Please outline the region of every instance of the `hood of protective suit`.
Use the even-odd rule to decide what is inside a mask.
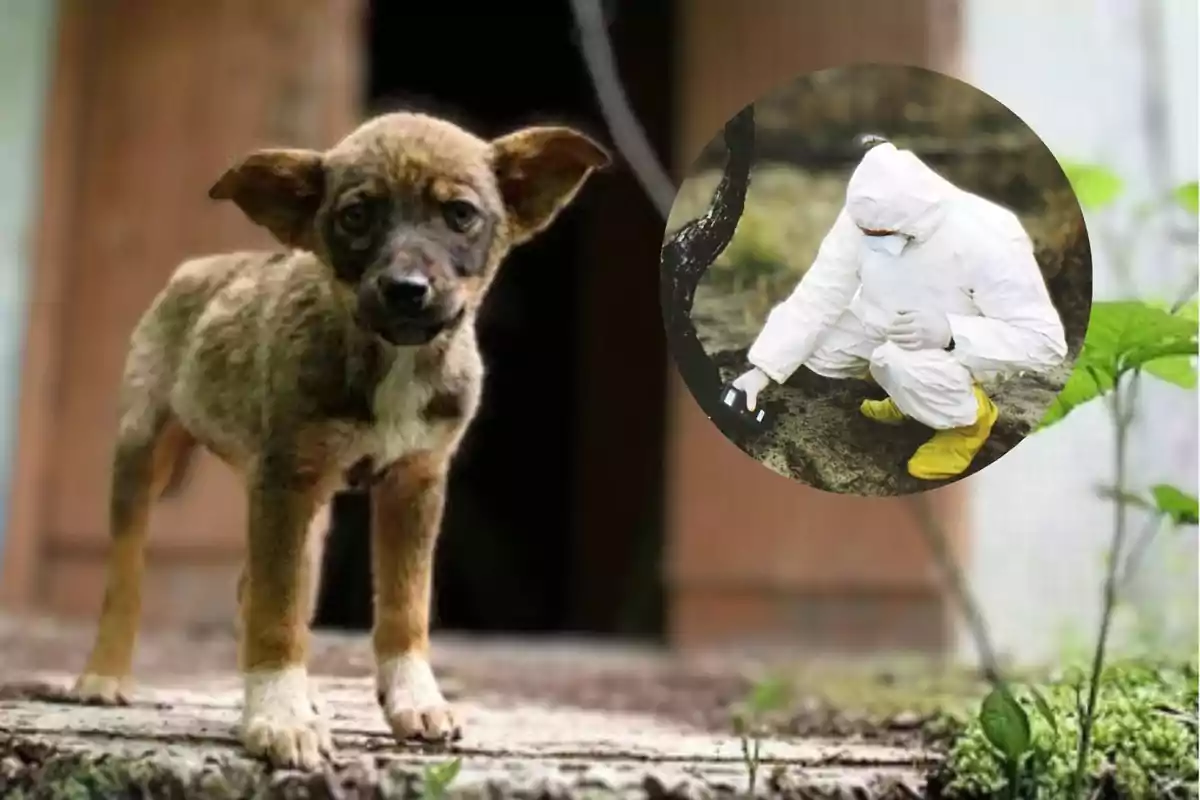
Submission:
[[[898,232],[919,241],[927,240],[946,215],[947,205],[959,195],[959,190],[927,166],[909,151],[899,149],[887,142],[869,150],[853,173],[847,186],[845,209],[855,224],[862,229]]]

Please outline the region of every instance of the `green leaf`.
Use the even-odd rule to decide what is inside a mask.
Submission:
[[[788,703],[790,696],[790,688],[786,681],[780,678],[772,678],[761,681],[754,686],[748,699],[747,704],[752,714],[760,714],[779,709]]]
[[[1061,164],[1081,207],[1085,209],[1100,209],[1110,204],[1122,193],[1124,186],[1120,177],[1106,167],[1090,164],[1068,162]]]
[[[1162,380],[1185,389],[1195,389],[1198,383],[1197,366],[1191,353],[1183,355],[1165,355],[1147,362],[1142,366],[1145,371]],[[1198,300],[1194,298],[1174,311],[1174,316],[1194,322],[1198,320]],[[1169,311],[1169,305],[1165,303],[1150,303],[1154,307]]]
[[[1118,368],[1123,372],[1145,365],[1156,359],[1175,356],[1185,356],[1196,357],[1198,352],[1197,327],[1195,322],[1180,315],[1173,315],[1154,308],[1144,303],[1132,303],[1128,308],[1122,311],[1123,315],[1117,354]]]
[[[1145,304],[1153,308],[1158,309],[1182,318],[1196,322],[1200,316],[1200,309],[1198,309],[1198,302],[1200,298],[1194,297],[1189,300],[1175,309],[1173,304],[1164,300],[1144,300]]]
[[[1200,189],[1196,180],[1177,187],[1173,192],[1174,198],[1183,208],[1192,214],[1200,213]]]
[[[1197,385],[1197,369],[1191,357],[1185,356],[1172,356],[1157,359],[1145,364],[1143,369],[1148,373],[1162,380],[1185,389],[1194,389]]]
[[[1008,763],[1016,763],[1031,747],[1031,734],[1028,716],[1023,708],[1006,688],[996,687],[983,700],[979,713],[979,719],[984,736],[1004,757]]]
[[[1171,314],[1165,309],[1144,301],[1110,301],[1094,303],[1083,347],[1071,376],[1039,425],[1039,430],[1059,421],[1075,408],[1111,390],[1120,376],[1133,369],[1144,367],[1157,361],[1169,360],[1165,369],[1155,368],[1173,378],[1172,382],[1186,381],[1187,376],[1178,374],[1178,366],[1172,367],[1169,359],[1180,357],[1187,359],[1194,358],[1197,352],[1197,324],[1184,313]]]
[[[1196,339],[1193,335],[1188,338],[1165,338],[1161,341],[1156,343],[1148,343],[1131,347],[1121,355],[1120,364],[1122,369],[1126,370],[1147,365],[1151,362],[1160,359],[1168,359],[1177,357],[1192,358],[1197,357],[1197,344]],[[1187,337],[1187,333],[1182,336]]]
[[[1108,371],[1081,369],[1077,364],[1065,386],[1055,398],[1037,426],[1037,430],[1042,430],[1060,421],[1074,409],[1102,395],[1112,389],[1113,381]]]
[[[456,758],[439,764],[433,764],[426,767],[423,774],[423,797],[427,800],[435,800],[444,796],[446,790],[457,777],[461,768],[461,758]]]
[[[1029,690],[1035,706],[1040,715],[1048,722],[1054,732],[1058,734],[1058,723],[1048,702],[1040,691],[1036,686],[1028,686]]]
[[[1176,525],[1195,525],[1200,524],[1200,510],[1196,496],[1191,495],[1176,487],[1165,484],[1159,484],[1151,487],[1151,494],[1158,512],[1169,518]]]

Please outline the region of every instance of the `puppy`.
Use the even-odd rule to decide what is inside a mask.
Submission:
[[[104,601],[93,650],[74,691],[80,701],[124,703],[140,610],[144,548],[149,510],[189,448],[202,445],[241,474],[248,496],[248,555],[239,586],[239,667],[244,677],[243,744],[278,767],[315,768],[331,750],[330,735],[309,692],[305,658],[318,564],[311,559],[310,523],[348,481],[371,487],[374,600],[373,642],[379,703],[397,738],[454,738],[460,731],[429,667],[428,644],[432,567],[450,461],[479,404],[484,369],[474,335],[476,313],[506,253],[546,229],[594,173],[611,162],[604,147],[566,127],[530,127],[488,142],[443,119],[399,112],[375,117],[326,152],[277,148],[254,152],[226,172],[209,191],[210,198],[233,201],[251,221],[268,229],[287,251],[217,255],[182,263],[135,328],[123,376],[111,487],[111,545]]]

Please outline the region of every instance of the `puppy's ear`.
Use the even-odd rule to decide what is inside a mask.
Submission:
[[[321,202],[324,189],[324,174],[321,154],[317,151],[293,149],[269,149],[253,152],[230,169],[209,189],[209,197],[216,200],[232,200],[251,221],[266,228],[285,246],[311,250],[314,246],[312,223]]]
[[[551,126],[540,126],[523,129],[492,141],[492,165],[511,225],[514,245],[526,241],[549,226],[556,216],[575,196],[593,171],[607,167],[612,162],[609,153],[589,137],[570,128]]]

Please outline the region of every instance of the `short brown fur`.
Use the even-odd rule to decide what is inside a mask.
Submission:
[[[248,558],[239,587],[240,666],[247,675],[277,675],[306,662],[308,630],[318,576],[320,547],[309,527],[348,479],[371,488],[375,612],[374,647],[378,663],[397,656],[423,657],[428,645],[433,553],[444,505],[447,470],[479,403],[483,371],[474,331],[475,314],[506,253],[544,230],[609,156],[597,143],[569,128],[536,126],[487,142],[437,117],[400,113],[373,118],[326,152],[280,148],[252,153],[226,172],[209,191],[212,198],[231,201],[287,248],[286,252],[243,252],[193,259],[179,267],[134,330],[124,373],[111,490],[110,524],[113,539],[105,598],[93,651],[75,692],[84,700],[123,703],[139,619],[143,553],[149,511],[192,443],[206,447],[242,475],[248,495]],[[317,750],[328,750],[327,734],[314,739],[286,714],[273,717],[268,708],[256,735],[244,732],[248,746],[282,765],[312,767]],[[420,734],[423,723],[391,721],[398,734]]]

